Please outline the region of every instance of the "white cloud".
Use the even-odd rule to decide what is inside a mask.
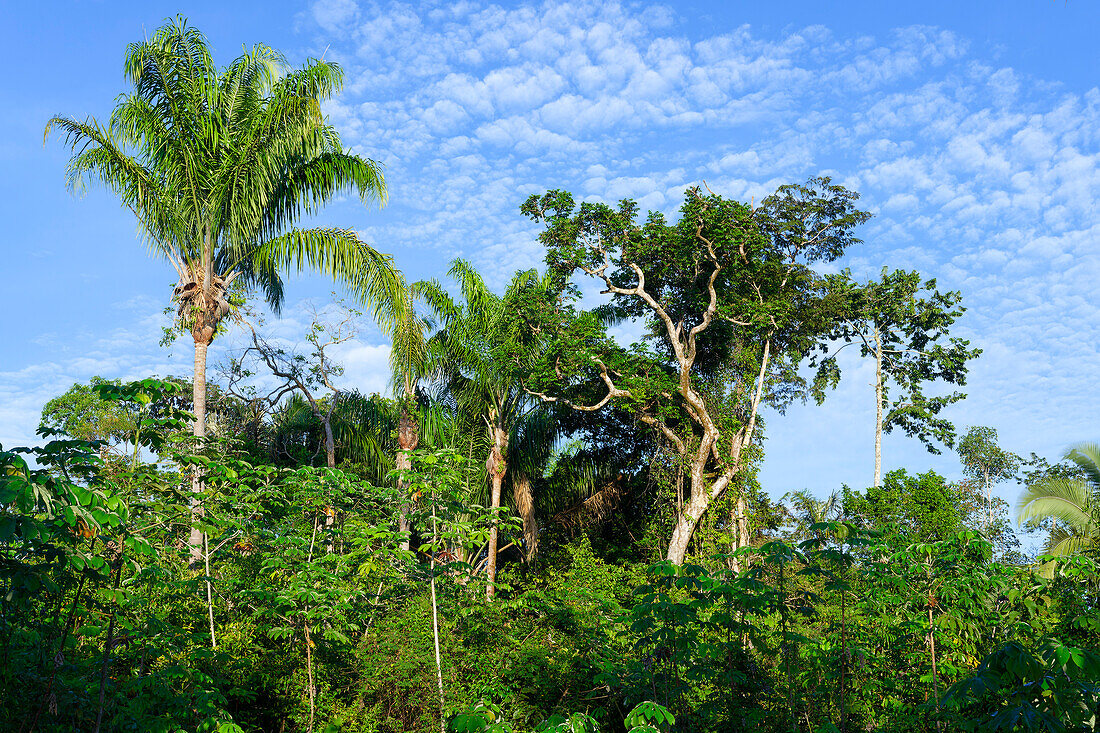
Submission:
[[[347,25],[353,21],[358,14],[359,9],[355,0],[318,0],[312,4],[312,15],[315,21],[325,30],[334,33],[340,33],[346,30]]]

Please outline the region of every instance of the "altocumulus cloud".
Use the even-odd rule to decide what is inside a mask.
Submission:
[[[968,40],[938,27],[902,27],[880,37],[848,36],[820,25],[765,38],[748,27],[704,28],[669,7],[582,3],[529,4],[507,8],[485,3],[337,5],[344,23],[333,29],[334,2],[316,5],[315,45],[328,48],[349,70],[350,87],[329,112],[355,145],[388,163],[394,204],[369,234],[399,252],[429,249],[439,272],[453,255],[468,257],[500,283],[515,269],[540,264],[536,230],[518,215],[517,206],[528,193],[563,187],[588,200],[640,199],[645,206],[673,213],[685,187],[703,181],[728,195],[758,199],[780,184],[824,173],[860,191],[876,218],[862,231],[865,241],[844,264],[860,277],[872,277],[884,266],[917,268],[944,287],[962,289],[969,310],[960,332],[986,350],[967,388],[971,397],[952,411],[958,424],[994,424],[1010,447],[1056,454],[1070,442],[1091,437],[1097,405],[1086,386],[1100,377],[1096,340],[1080,337],[1100,314],[1088,292],[1100,274],[1092,205],[1100,190],[1100,91],[1075,93],[997,65],[973,51]],[[830,407],[796,410],[773,423],[766,476],[775,492],[806,485],[823,491],[843,481],[862,486],[869,475],[871,397],[859,365]],[[889,440],[886,465],[928,466],[957,474],[953,458],[932,459],[908,441]],[[773,468],[796,456],[807,467],[803,473]],[[820,474],[814,462],[836,469]]]
[[[876,217],[861,233],[866,242],[842,263],[860,277],[873,277],[883,266],[917,268],[944,287],[962,290],[968,308],[959,332],[986,350],[968,384],[969,399],[952,408],[956,424],[993,424],[1011,449],[1056,454],[1073,441],[1094,438],[1098,402],[1089,388],[1100,376],[1097,340],[1089,335],[1100,315],[1091,291],[1100,274],[1093,203],[1100,192],[1100,91],[1072,89],[1022,75],[949,30],[932,27],[899,28],[872,38],[817,25],[766,36],[747,26],[718,27],[655,4],[550,3],[504,7],[480,2],[398,4],[318,0],[296,19],[309,52],[339,61],[349,74],[344,93],[326,109],[348,144],[385,164],[392,202],[362,232],[417,276],[440,276],[453,256],[467,257],[500,284],[516,269],[542,263],[536,228],[518,214],[518,204],[531,193],[562,187],[589,201],[636,197],[647,207],[673,214],[685,188],[703,181],[726,195],[757,200],[781,184],[824,173],[861,192]],[[871,398],[865,366],[848,360],[848,378],[824,408],[799,408],[769,421],[765,485],[775,493],[805,486],[820,491],[867,483],[871,473]],[[33,428],[41,401],[102,366],[67,357],[38,370],[0,374],[8,439]],[[186,371],[185,348],[170,361],[153,347],[157,325],[135,320],[88,351],[123,359],[108,376]],[[349,382],[369,392],[384,385],[385,346],[373,331],[346,349]],[[954,458],[930,458],[913,442],[891,437],[885,444],[886,464],[958,474]],[[275,326],[290,343],[303,325],[292,319]]]

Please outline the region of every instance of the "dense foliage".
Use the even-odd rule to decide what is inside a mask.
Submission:
[[[259,444],[208,445],[199,450],[186,439],[187,415],[178,407],[187,385],[154,380],[122,385],[101,381],[74,393],[86,420],[115,426],[124,414],[128,430],[109,444],[68,437],[2,454],[3,666],[2,726],[14,730],[433,730],[444,720],[451,730],[809,730],[1092,730],[1099,692],[1100,566],[1087,553],[1059,563],[1049,579],[1024,566],[995,561],[985,534],[982,496],[933,474],[889,473],[882,488],[844,492],[840,521],[802,520],[793,505],[783,524],[748,546],[698,554],[679,566],[632,540],[657,520],[647,509],[665,500],[659,486],[631,485],[612,510],[579,517],[544,503],[542,551],[536,564],[503,552],[496,601],[485,601],[484,549],[493,523],[509,543],[523,542],[522,522],[472,503],[469,483],[485,480],[484,467],[462,455],[462,439],[417,451],[402,477],[419,543],[405,552],[395,518],[407,501],[391,481],[365,481],[361,463],[334,469],[288,461]],[[188,570],[190,469],[202,471],[207,545],[201,571]],[[43,421],[53,425],[74,412],[71,399],[52,402]]]

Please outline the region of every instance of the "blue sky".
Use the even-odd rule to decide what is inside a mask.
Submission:
[[[347,88],[326,110],[349,146],[385,164],[392,201],[381,212],[348,200],[331,205],[318,221],[356,228],[415,278],[442,275],[454,256],[469,258],[495,282],[542,261],[534,227],[517,213],[527,194],[563,187],[591,201],[635,197],[647,207],[673,213],[686,186],[702,181],[728,196],[758,199],[778,185],[825,173],[861,192],[876,218],[861,231],[864,242],[841,264],[868,278],[884,267],[916,269],[963,294],[968,310],[957,331],[986,352],[973,368],[967,398],[950,412],[961,431],[973,423],[997,428],[1007,449],[1056,456],[1077,440],[1098,440],[1098,323],[1100,151],[1100,51],[1094,41],[1100,5],[1079,1],[882,3],[760,2],[490,4],[478,2],[408,4],[323,0],[315,2],[11,2],[0,7],[0,47],[6,70],[0,114],[0,213],[4,226],[0,300],[0,438],[4,446],[31,442],[41,405],[79,379],[189,372],[189,345],[157,346],[172,285],[171,267],[147,257],[130,216],[100,190],[76,199],[64,189],[65,152],[58,140],[42,145],[42,127],[52,113],[106,117],[122,87],[123,48],[179,11],[207,34],[223,64],[255,41],[281,48],[293,62],[322,53],[346,67]],[[770,415],[762,482],[775,495],[801,487],[823,494],[842,485],[865,486],[871,479],[873,399],[868,366],[849,360],[841,386],[824,407],[797,407],[784,416]],[[386,346],[373,328],[342,352],[350,385],[369,391],[385,389]],[[323,306],[333,286],[308,276],[288,282],[288,307],[268,328],[291,343],[309,319],[303,300]],[[887,436],[883,465],[960,475],[954,456],[929,456],[916,441]],[[231,336],[211,353],[215,364],[239,340]]]

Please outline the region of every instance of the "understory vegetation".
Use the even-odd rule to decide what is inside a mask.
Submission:
[[[183,425],[172,410],[179,384],[148,381],[99,391],[109,408],[130,421],[136,443],[170,459],[152,465],[84,440],[60,438],[40,448],[3,452],[3,604],[0,726],[9,730],[271,730],[430,731],[533,730],[795,731],[854,730],[1092,730],[1100,687],[1099,568],[1088,554],[1062,559],[1046,578],[1032,566],[997,559],[994,545],[957,513],[960,486],[913,490],[914,478],[892,473],[884,493],[908,491],[906,507],[863,493],[864,517],[821,518],[759,497],[760,515],[775,517],[746,547],[732,548],[722,525],[699,528],[696,553],[682,566],[656,559],[647,539],[670,531],[669,487],[646,480],[646,471],[605,510],[540,501],[541,552],[528,560],[514,542],[522,537],[522,520],[501,514],[499,526],[508,540],[493,601],[485,599],[484,548],[494,514],[471,501],[467,483],[485,471],[453,447],[414,452],[399,495],[392,480],[378,486],[355,470],[264,460],[258,445],[180,453],[171,436]],[[204,478],[203,566],[188,569],[191,470]],[[403,506],[417,536],[410,551],[402,549],[395,521]]]

